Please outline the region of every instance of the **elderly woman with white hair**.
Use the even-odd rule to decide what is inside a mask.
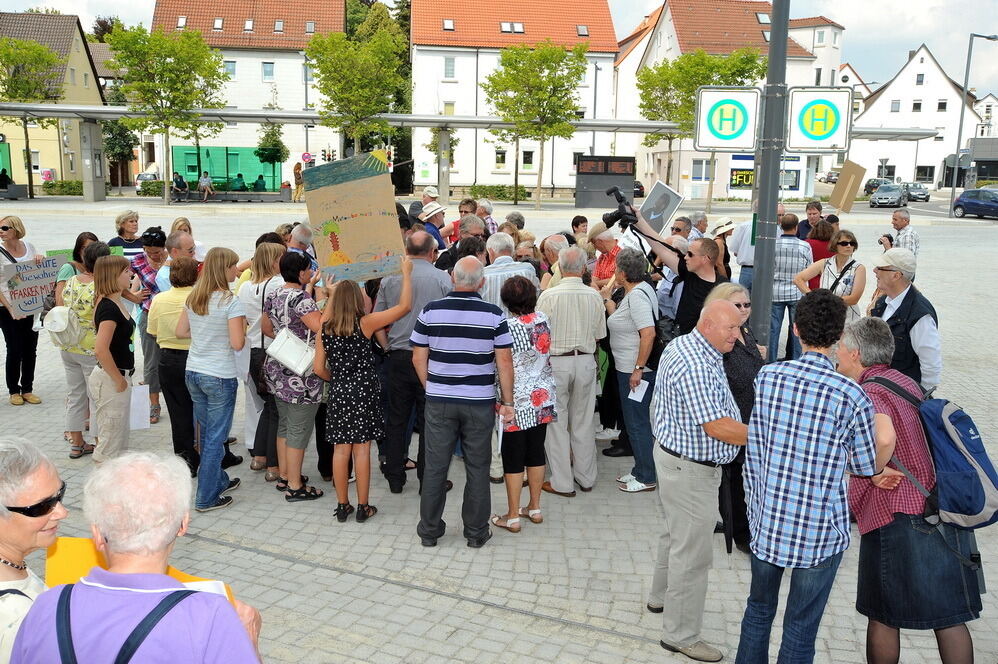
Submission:
[[[59,585],[40,595],[31,608],[14,643],[11,661],[19,664],[75,661],[84,662],[109,661],[116,652],[120,661],[165,662],[246,663],[260,661],[255,646],[260,624],[258,611],[237,601],[234,608],[223,594],[190,591],[166,573],[176,539],[187,532],[190,516],[192,482],[186,464],[178,457],[133,452],[104,462],[91,473],[84,486],[84,511],[97,550],[105,556],[107,568],[95,567],[75,584]],[[67,659],[63,651],[68,648],[75,659]]]
[[[40,450],[23,439],[5,438],[0,440],[0,662],[7,662],[19,627],[35,599],[46,590],[44,583],[26,566],[25,557],[33,551],[46,548],[55,542],[60,522],[69,514],[61,502],[65,488],[54,465]]]

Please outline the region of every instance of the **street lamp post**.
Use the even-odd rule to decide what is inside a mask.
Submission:
[[[306,111],[310,110],[309,103],[310,72],[309,67],[309,60],[306,51],[299,51],[299,54],[304,57],[303,73],[305,108]],[[309,153],[309,124],[304,124],[305,153]]]
[[[948,216],[953,217],[953,206],[955,199],[955,194],[956,184],[960,161],[960,154],[965,111],[968,100],[968,95],[969,73],[972,56],[973,42],[974,38],[980,38],[992,41],[998,41],[998,34],[986,35],[974,33],[970,33],[968,43],[968,48],[962,92],[960,113],[956,143],[956,149],[954,155],[953,171],[951,181],[951,193],[949,205]]]

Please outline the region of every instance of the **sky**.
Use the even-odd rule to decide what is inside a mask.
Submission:
[[[889,0],[838,0],[834,4],[823,0],[791,0],[791,18],[823,15],[845,26],[843,61],[851,63],[865,81],[884,83],[890,80],[906,62],[908,52],[925,43],[949,75],[961,85],[966,61],[967,39],[971,32],[990,34],[998,33],[998,14],[983,9],[991,1],[965,0]],[[5,0],[3,4],[6,11],[17,11],[41,5],[55,8],[65,13],[78,13],[86,29],[96,15],[117,14],[127,24],[142,23],[149,25],[155,0]],[[976,39],[974,45],[975,53],[971,70],[970,86],[982,94],[988,91],[998,93],[998,43]],[[632,31],[644,16],[661,4],[661,0],[609,0],[618,39]]]

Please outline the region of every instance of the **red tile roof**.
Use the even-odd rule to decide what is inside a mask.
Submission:
[[[756,48],[764,55],[768,54],[769,44],[762,31],[770,32],[771,25],[760,23],[756,13],[771,14],[772,7],[769,2],[749,0],[668,0],[681,52],[686,53],[701,49],[712,55],[727,55],[738,49],[748,47]],[[814,58],[813,54],[789,37],[787,51],[789,57]]]
[[[156,0],[152,26],[168,32],[177,29],[178,17],[186,17],[185,28],[199,31],[209,45],[216,48],[238,48],[280,50],[302,50],[313,35],[306,32],[306,22],[315,21],[315,33],[343,32],[345,23],[343,0],[297,0],[285,2],[276,0],[249,0],[245,2],[206,2],[202,0]],[[213,30],[215,18],[222,18],[222,30]],[[283,32],[275,32],[275,23],[278,19],[283,21]],[[253,19],[253,31],[245,31],[244,27],[248,19]]]
[[[619,52],[615,64],[620,64],[637,46],[648,33],[654,30],[658,23],[661,15],[664,8],[664,4],[658,7],[650,14],[644,18],[634,31],[618,43]]]
[[[535,44],[549,38],[555,43],[570,46],[585,41],[589,44],[589,52],[614,53],[618,51],[616,36],[607,0],[504,0],[500,1],[464,0],[412,0],[412,43],[418,45],[497,48],[521,44]],[[522,24],[523,32],[501,32],[501,23]],[[453,21],[453,30],[443,30],[444,19]],[[588,27],[588,36],[579,35],[578,25]]]
[[[88,47],[95,66],[95,70],[98,76],[105,79],[117,79],[122,77],[119,73],[109,68],[106,63],[113,58],[108,44],[101,42],[89,42]]]
[[[804,18],[790,19],[789,26],[791,28],[812,27],[824,25],[829,25],[844,30],[845,28],[836,22],[824,16],[817,16]]]

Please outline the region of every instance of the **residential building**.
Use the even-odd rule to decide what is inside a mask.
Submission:
[[[763,55],[768,55],[772,5],[768,2],[745,0],[667,0],[641,23],[638,28],[619,43],[620,52],[616,61],[615,89],[618,98],[617,117],[623,119],[641,119],[636,78],[637,70],[699,50],[724,57],[741,48],[755,48]],[[750,198],[754,175],[754,153],[736,154],[717,153],[712,164],[709,153],[694,151],[691,137],[673,142],[672,186],[689,198],[705,198],[713,178],[713,197]],[[820,17],[791,19],[789,27],[786,79],[788,86],[834,85],[840,64],[844,27],[829,19]],[[637,177],[648,186],[656,180],[666,180],[669,155],[666,140],[650,148],[642,145],[643,136],[620,134],[615,138],[614,155],[637,155]],[[831,166],[835,156],[786,154],[784,158],[782,195],[789,197],[811,196],[815,175]]]
[[[935,137],[914,141],[852,140],[849,159],[865,167],[868,175],[894,178],[906,182],[919,182],[933,188],[949,185],[962,103],[962,87],[947,75],[925,44],[908,53],[908,58],[896,75],[864,100],[865,109],[855,120],[854,124],[866,127],[908,127],[936,130]],[[959,141],[962,150],[969,150],[968,139],[974,136],[982,119],[974,107],[976,98],[970,94],[966,107],[963,132]],[[962,184],[963,172],[969,164],[970,155],[966,151],[961,158],[958,185]]]
[[[151,27],[166,30],[198,30],[208,45],[221,51],[224,66],[231,78],[223,90],[227,108],[261,109],[271,104],[290,111],[317,108],[321,103],[305,59],[304,50],[313,35],[344,31],[345,24],[345,3],[322,0],[302,0],[291,3],[266,0],[250,3],[207,3],[194,0],[157,0]],[[271,192],[292,178],[292,168],[304,152],[319,154],[324,148],[342,155],[339,133],[323,126],[285,125],[283,139],[290,151],[289,161],[274,168],[259,161],[254,152],[258,144],[260,124],[228,122],[217,136],[199,140],[201,170],[207,170],[216,181],[229,181],[239,173],[249,182],[263,175]],[[171,135],[171,166],[192,181],[197,176],[198,153],[191,141]],[[143,157],[152,150],[158,157],[161,147],[150,149],[157,139],[152,135],[143,135]],[[150,170],[147,162],[142,170]]]
[[[981,123],[976,128],[974,135],[977,137],[994,137],[998,136],[998,97],[993,93],[989,93],[984,96],[977,99],[973,105],[973,109],[981,119]]]
[[[586,74],[576,93],[581,109],[580,118],[612,118],[614,109],[613,86],[616,38],[607,0],[509,0],[500,3],[477,0],[412,0],[412,113],[466,116],[494,116],[480,84],[496,69],[502,47],[525,44],[532,45],[549,38],[555,43],[570,47],[583,42],[588,43]],[[489,131],[481,129],[456,129],[452,134],[458,142],[453,151],[449,182],[456,196],[474,184],[513,185],[515,164],[519,164],[519,183],[529,189],[536,185],[541,148],[536,141],[521,140],[518,156],[513,144],[499,141]],[[576,132],[571,139],[553,138],[546,143],[542,173],[545,195],[572,195],[575,185],[575,162],[579,155],[610,154],[612,135],[605,132]],[[429,128],[414,128],[412,142],[416,187],[437,182],[437,156],[426,147],[433,137]]]
[[[54,127],[41,127],[29,122],[30,158],[24,159],[25,148],[22,123],[12,118],[0,118],[0,133],[5,138],[0,143],[0,168],[5,168],[17,184],[27,184],[26,162],[30,164],[36,189],[46,180],[84,180],[83,159],[89,164],[96,157],[94,172],[101,178],[100,192],[103,197],[104,163],[99,151],[99,128],[95,123],[69,119],[59,119]],[[102,105],[104,101],[95,66],[79,18],[73,15],[0,12],[0,36],[38,42],[55,51],[64,61],[59,67],[62,83],[61,97],[47,100],[54,104]],[[98,141],[92,155],[90,146],[95,137]]]
[[[850,87],[853,89],[853,117],[858,116],[864,109],[864,99],[872,93],[873,89],[864,80],[852,66],[850,63],[842,63],[839,67],[838,78],[835,84],[839,86]]]

